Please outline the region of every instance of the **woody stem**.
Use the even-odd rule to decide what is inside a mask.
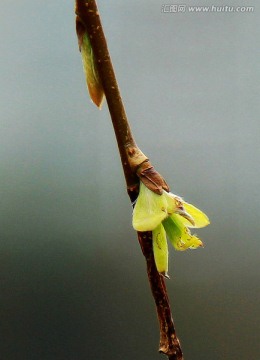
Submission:
[[[112,63],[110,57],[105,36],[103,30],[96,2],[92,0],[87,1],[81,0],[76,0],[76,10],[77,20],[83,25],[89,36],[91,44],[95,57],[99,74],[102,84],[110,113],[113,126],[116,137],[126,181],[129,188],[139,182],[135,174],[132,170],[128,160],[128,149],[136,146],[127,117],[116,79]]]
[[[99,76],[104,90],[114,129],[120,154],[128,191],[131,201],[135,200],[138,195],[138,186],[139,180],[136,174],[136,166],[133,166],[132,158],[138,158],[141,165],[147,159],[138,148],[135,142],[129,125],[117,82],[110,57],[98,10],[95,0],[76,0],[76,18],[77,26],[83,27],[87,33],[96,59]],[[157,313],[160,326],[160,342],[159,351],[167,355],[170,360],[183,360],[182,353],[178,339],[176,335],[170,308],[170,305],[164,280],[157,270],[155,265],[152,247],[152,240],[150,232],[146,233],[138,233],[138,239],[147,263],[147,271],[150,284],[157,310]]]

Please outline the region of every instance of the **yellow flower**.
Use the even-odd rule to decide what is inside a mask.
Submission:
[[[203,212],[192,205],[184,201],[182,198],[164,190],[162,195],[158,195],[150,190],[140,181],[140,190],[133,212],[133,225],[134,229],[141,232],[148,231],[152,231],[154,257],[158,272],[167,277],[168,265],[168,252],[166,234],[169,239],[176,250],[195,249],[204,245],[197,236],[191,234],[189,228],[199,228],[207,226],[210,223],[208,217]]]

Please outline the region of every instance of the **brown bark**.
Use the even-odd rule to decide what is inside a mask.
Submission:
[[[116,79],[102,27],[96,3],[94,0],[76,0],[76,28],[80,45],[83,33],[88,33],[93,51],[95,56],[98,70],[106,98],[112,121],[118,145],[127,186],[128,193],[132,202],[137,198],[139,189],[139,178],[154,192],[161,194],[163,189],[169,191],[168,186],[160,174],[156,172],[147,158],[136,145],[129,125],[124,107]],[[159,351],[167,355],[170,360],[183,360],[182,352],[179,341],[176,335],[166,288],[164,279],[157,271],[153,256],[151,232],[138,232],[138,239],[147,263],[147,272],[150,285],[156,306],[160,329],[160,338]]]

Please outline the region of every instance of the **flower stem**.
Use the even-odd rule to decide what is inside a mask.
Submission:
[[[138,177],[143,176],[149,169],[149,181],[152,176],[152,182],[159,183],[164,188],[168,188],[161,179],[158,173],[152,170],[147,158],[136,145],[129,125],[110,57],[97,6],[95,0],[76,0],[76,27],[78,36],[84,32],[87,32],[95,57],[99,74],[106,98],[114,129],[120,154],[128,191],[131,201],[135,200],[138,195],[138,187],[139,181]],[[167,355],[170,360],[183,360],[182,353],[179,341],[176,335],[166,288],[163,277],[158,273],[155,265],[152,247],[152,240],[150,232],[138,233],[138,239],[147,263],[147,272],[153,296],[155,301],[160,328],[160,340],[159,351]],[[139,170],[144,163],[144,172]],[[137,177],[137,171],[140,173]]]

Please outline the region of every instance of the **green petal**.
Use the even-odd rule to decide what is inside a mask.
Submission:
[[[140,231],[152,231],[168,216],[167,211],[167,201],[165,196],[156,194],[150,190],[140,181],[140,189],[139,193],[133,212],[133,226],[135,230]]]
[[[183,202],[183,205],[186,212],[193,218],[195,225],[192,225],[187,219],[183,218],[183,224],[191,228],[201,228],[206,226],[210,224],[209,217],[208,219],[207,215],[197,208],[189,203]]]
[[[174,214],[169,217],[163,221],[163,225],[166,231],[168,237],[172,244],[176,250],[183,251],[189,248],[192,249],[203,246],[203,244],[201,240],[197,237],[196,236],[191,234],[189,230],[184,224],[183,219],[180,215]]]
[[[157,271],[166,277],[168,277],[168,247],[167,243],[166,234],[163,226],[161,224],[155,228],[152,233],[153,245],[153,250],[155,262],[157,270]]]
[[[171,216],[164,220],[162,224],[163,224],[165,230],[168,237],[175,249],[179,250],[182,234],[182,228],[178,226],[178,225],[172,218],[172,216]]]

